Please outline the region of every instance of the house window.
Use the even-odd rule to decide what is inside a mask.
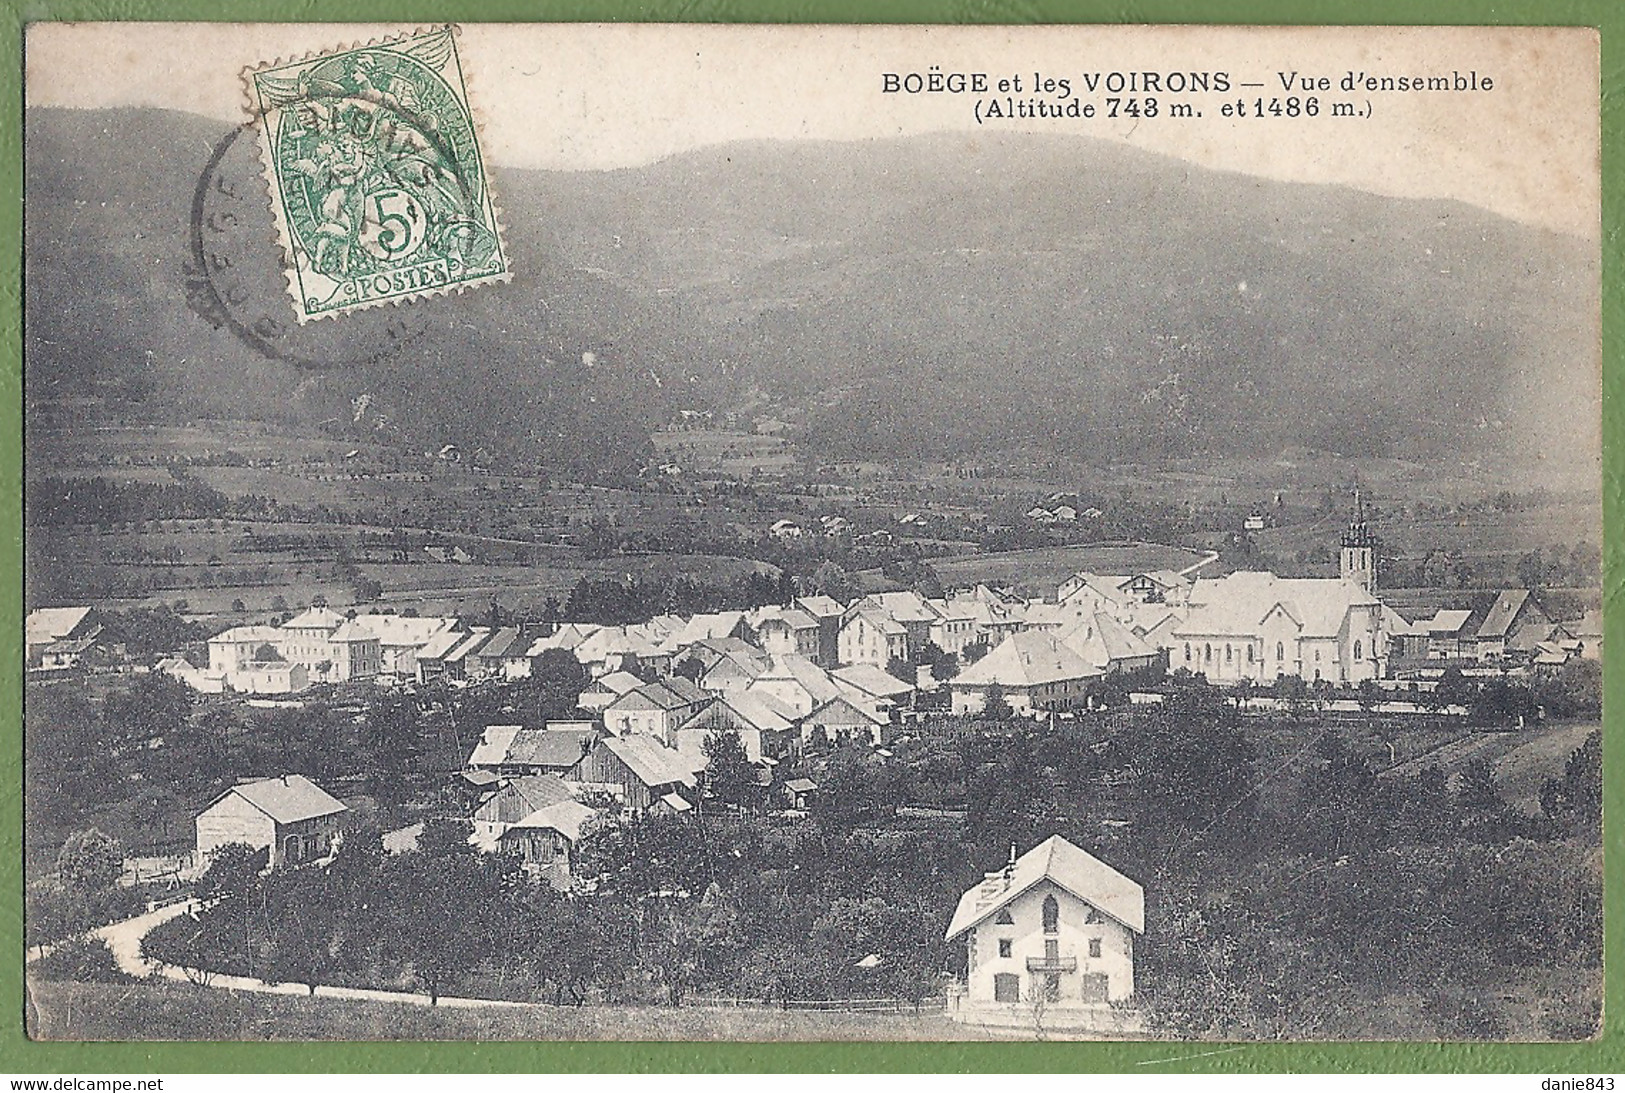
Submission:
[[[1060,975],[1056,973],[1049,973],[1045,975],[1044,988],[1044,997],[1047,1002],[1056,1002],[1060,1001],[1061,989]]]
[[[1092,958],[1099,958],[1102,954],[1102,943],[1100,938],[1089,939],[1088,948],[1088,955]]]
[[[1357,639],[1354,644],[1353,653],[1355,661],[1361,659],[1362,655],[1362,643]]]
[[[1184,646],[1184,658],[1186,662],[1190,662],[1192,659],[1192,649],[1191,644],[1187,642]]]
[[[1252,664],[1254,661],[1254,651],[1249,643],[1246,647],[1246,660],[1248,664]]]
[[[1276,658],[1278,662],[1284,660],[1284,643],[1278,641],[1276,652]]]
[[[996,1002],[1005,1003],[1016,1003],[1020,1001],[1020,977],[1013,973],[997,973],[994,977],[994,996]]]
[[[1059,944],[1057,939],[1051,938],[1045,940],[1045,960],[1048,962],[1055,962],[1060,959],[1059,948]]]
[[[1059,908],[1053,894],[1045,898],[1042,908],[1042,920],[1044,933],[1055,933],[1058,929]]]
[[[998,939],[998,956],[1001,958],[1008,958],[1012,956],[1012,949],[1013,943],[1011,939]]]
[[[1204,663],[1212,663],[1212,644],[1204,643]]]
[[[1013,925],[1013,919],[1008,908],[1004,908],[998,915],[995,920],[996,925]]]
[[[1225,663],[1228,664],[1232,662],[1233,656],[1233,649],[1230,644],[1226,644],[1225,649]]]

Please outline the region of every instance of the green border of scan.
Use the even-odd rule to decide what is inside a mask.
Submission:
[[[1619,242],[1625,179],[1621,166],[1625,89],[1625,5],[1605,0],[1254,0],[1223,4],[1184,0],[677,0],[544,0],[532,4],[509,0],[348,0],[343,4],[289,0],[0,0],[6,57],[0,68],[0,508],[0,544],[7,578],[0,591],[0,912],[0,971],[0,1071],[22,1076],[103,1073],[296,1072],[778,1071],[935,1072],[1488,1072],[1581,1075],[1625,1071],[1621,913],[1625,897],[1625,864],[1618,839],[1625,826],[1625,742],[1614,725],[1623,706],[1618,654],[1605,666],[1605,759],[1607,774],[1606,999],[1601,1037],[1581,1044],[1300,1043],[1296,1044],[1064,1043],[591,1043],[532,1042],[390,1043],[35,1043],[24,1035],[21,922],[21,209],[22,30],[27,21],[105,19],[386,22],[412,26],[441,21],[631,21],[1032,24],[1047,23],[1134,23],[1592,26],[1601,30],[1603,155],[1604,594],[1607,649],[1617,654],[1625,642],[1619,530],[1621,435],[1619,341],[1625,327]]]

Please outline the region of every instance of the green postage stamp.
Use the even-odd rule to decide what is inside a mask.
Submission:
[[[289,290],[299,323],[355,310],[450,292],[510,277],[509,260],[456,45],[456,27],[446,27],[249,69],[244,75],[260,141]]]

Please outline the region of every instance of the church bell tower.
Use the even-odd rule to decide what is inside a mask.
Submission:
[[[1355,488],[1356,514],[1342,537],[1340,556],[1340,571],[1342,579],[1354,582],[1370,593],[1375,593],[1377,576],[1376,567],[1376,552],[1377,540],[1368,527],[1363,509],[1360,491]]]

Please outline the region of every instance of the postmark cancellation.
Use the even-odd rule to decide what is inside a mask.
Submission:
[[[245,69],[245,88],[255,122],[290,296],[299,323],[371,307],[443,294],[510,278],[509,256],[502,239],[500,215],[481,148],[478,120],[470,103],[453,25]]]

